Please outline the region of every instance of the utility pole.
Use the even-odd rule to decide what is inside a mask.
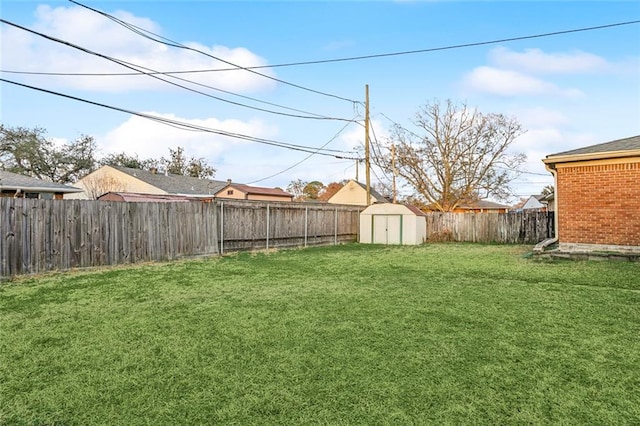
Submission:
[[[356,171],[355,178],[356,182],[360,181],[359,180],[359,160],[356,159],[355,162]]]
[[[394,204],[397,203],[397,197],[396,178],[397,174],[396,167],[396,163],[395,158],[396,160],[395,151],[395,144],[391,144],[392,166],[392,187],[393,197],[392,201]]]
[[[369,113],[369,88],[368,83],[365,87],[366,96],[365,101],[365,163],[366,185],[366,205],[369,206],[371,197],[370,174],[370,151],[369,128],[370,122]]]

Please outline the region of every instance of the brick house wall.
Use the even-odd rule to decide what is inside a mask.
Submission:
[[[630,158],[572,162],[556,164],[557,181],[558,235],[561,243],[615,246],[640,246],[640,157]]]

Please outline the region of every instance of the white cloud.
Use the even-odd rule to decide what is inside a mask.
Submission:
[[[547,53],[537,48],[524,50],[524,52],[516,52],[503,47],[498,47],[491,50],[489,54],[489,59],[491,63],[501,68],[508,69],[514,69],[529,73],[538,74],[570,74],[596,72],[609,71],[613,69],[613,65],[607,62],[607,60],[597,55],[581,51]]]
[[[568,97],[577,97],[582,95],[582,92],[577,89],[562,89],[553,84],[537,78],[512,70],[508,70],[485,66],[481,66],[476,68],[465,76],[463,83],[465,87],[474,91],[502,96],[506,96],[527,95],[531,96],[550,95],[558,95]]]
[[[157,158],[169,155],[169,148],[183,147],[187,156],[204,157],[211,164],[216,165],[220,157],[233,150],[255,150],[256,143],[241,140],[208,133],[187,131],[168,126],[137,116],[131,116],[128,120],[103,136],[96,139],[103,154],[125,152],[129,154],[136,154],[141,158]],[[190,119],[178,117],[172,114],[161,114],[148,111],[146,114],[210,128],[257,137],[268,138],[273,137],[277,132],[276,128],[257,121],[244,122],[239,120],[219,120],[215,118],[197,119]]]
[[[78,7],[52,7],[44,5],[38,7],[35,16],[35,22],[28,26],[35,30],[117,59],[159,71],[182,71],[223,68],[229,68],[229,65],[201,54],[183,49],[171,48],[144,38],[89,10]],[[0,30],[3,67],[10,70],[82,73],[120,73],[133,71],[106,60],[5,25]],[[54,81],[59,86],[89,90],[106,91],[147,90],[173,87],[150,77],[137,75],[124,77],[47,77],[47,87],[51,87]],[[274,87],[273,81],[246,71],[225,71],[188,74],[178,76],[225,90],[236,91],[252,91]],[[247,67],[265,65],[265,60],[247,49],[242,47],[232,48],[216,45],[208,46],[194,42],[182,42],[184,44],[235,64]],[[163,30],[154,21],[117,10],[113,15],[125,21],[158,34]],[[262,69],[261,74],[273,75],[268,69]]]
[[[523,125],[525,128],[562,125],[568,123],[568,119],[565,114],[559,111],[541,107],[533,107],[535,108],[520,109],[513,112],[513,113]]]

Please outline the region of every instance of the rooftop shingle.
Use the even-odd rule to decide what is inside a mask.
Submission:
[[[55,183],[46,181],[6,171],[0,169],[0,189],[13,190],[31,190],[35,192],[53,192],[64,193],[81,192],[81,190],[72,186]]]
[[[127,174],[166,192],[170,194],[199,195],[213,195],[229,183],[226,181],[220,181],[208,179],[202,179],[188,176],[160,173],[156,173],[144,170],[115,166],[111,166],[115,169]]]
[[[548,155],[547,158],[551,157],[560,156],[578,155],[610,152],[636,150],[640,150],[640,135],[599,144],[597,144],[581,148]]]

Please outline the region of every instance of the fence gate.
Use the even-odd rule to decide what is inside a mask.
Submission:
[[[402,244],[402,215],[372,215],[372,242],[375,244]]]

